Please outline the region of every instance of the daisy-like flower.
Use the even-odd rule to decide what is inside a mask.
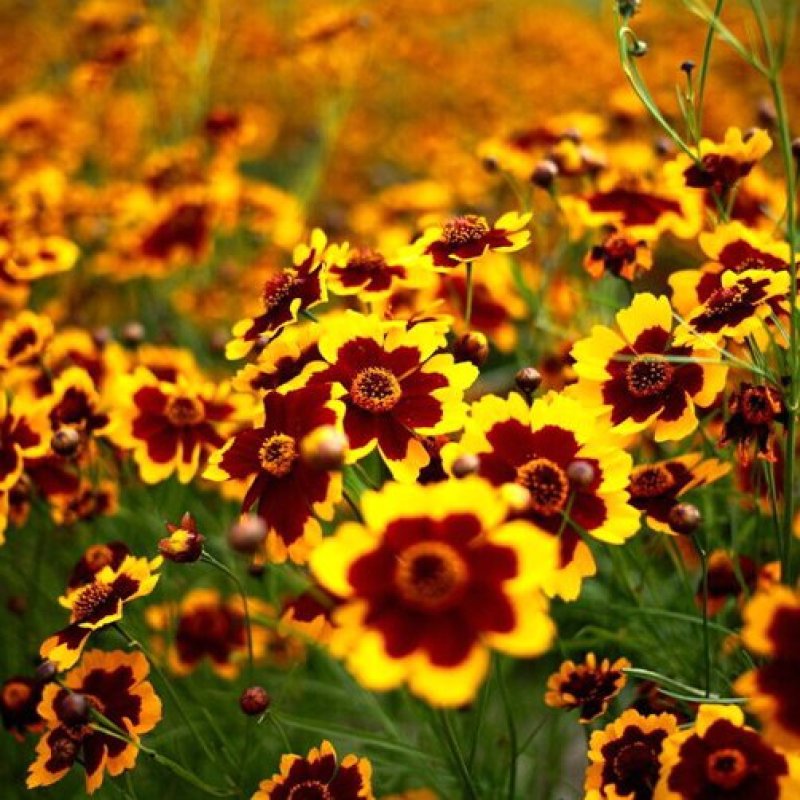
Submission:
[[[673,508],[680,503],[683,495],[694,488],[714,482],[730,472],[730,464],[713,459],[703,460],[702,454],[694,453],[658,462],[639,465],[632,470],[628,487],[631,505],[643,512],[648,526],[653,530],[678,535],[670,523],[670,514]]]
[[[726,132],[724,141],[719,144],[704,138],[699,145],[700,158],[699,163],[693,163],[685,168],[683,173],[687,187],[710,189],[720,194],[725,194],[741,179],[749,174],[755,165],[768,153],[772,146],[772,142],[766,131],[757,129],[744,134],[737,128],[729,128]],[[685,160],[689,156],[681,156]]]
[[[533,215],[526,213],[509,212],[501,216],[491,227],[484,217],[476,215],[466,215],[454,217],[441,226],[437,226],[427,229],[413,245],[413,251],[418,254],[423,262],[438,270],[447,270],[457,267],[461,264],[479,259],[488,251],[505,252],[514,252],[522,249],[530,243],[531,234],[527,228]]]
[[[740,599],[753,593],[757,587],[765,588],[775,582],[772,572],[777,566],[777,579],[779,580],[779,563],[775,562],[763,566],[760,570],[755,562],[747,556],[733,554],[723,550],[713,550],[708,557],[708,613],[712,615],[720,613],[726,606],[730,598]],[[703,582],[701,577],[698,581],[695,596],[695,603],[702,609],[703,597]]]
[[[22,474],[26,461],[45,455],[50,447],[47,437],[48,427],[46,417],[37,407],[23,413],[21,402],[15,401],[10,406],[6,392],[0,392],[0,492],[6,492],[13,488]]]
[[[293,266],[278,273],[267,280],[262,291],[263,312],[255,318],[242,319],[232,329],[233,338],[226,347],[226,357],[232,360],[241,358],[248,354],[259,340],[268,340],[297,318],[300,310],[308,310],[327,300],[326,275],[327,263],[338,261],[340,248],[335,245],[328,247],[326,235],[320,229],[314,229],[308,245],[302,244],[296,247],[293,254]]]
[[[595,574],[596,566],[589,548],[581,539],[583,533],[610,544],[621,544],[636,533],[639,527],[639,512],[629,504],[627,491],[632,461],[610,432],[592,413],[571,398],[554,394],[537,399],[531,408],[520,395],[513,393],[506,400],[493,396],[486,396],[473,405],[460,442],[445,446],[442,455],[448,470],[459,455],[468,454],[478,457],[478,474],[496,486],[511,485],[522,494],[521,502],[515,503],[513,513],[530,521],[558,542],[558,569],[544,580],[547,594],[573,599],[579,595],[582,579]]]
[[[368,760],[352,754],[345,756],[340,762],[331,743],[325,739],[320,747],[311,749],[306,757],[292,754],[284,755],[281,760],[279,773],[260,783],[258,791],[253,795],[252,800],[317,800],[375,800],[371,784],[372,768]]]
[[[60,492],[48,498],[51,505],[51,513],[55,522],[60,525],[71,525],[79,521],[84,521],[94,519],[100,516],[112,516],[117,513],[119,486],[116,481],[108,480],[102,480],[96,483],[89,480],[81,480],[73,492]]]
[[[585,784],[586,800],[652,800],[654,789],[659,777],[660,764],[659,760],[665,739],[677,731],[677,720],[673,715],[666,713],[644,716],[633,710],[628,710],[602,730],[594,732],[590,738],[588,758],[590,763],[586,773]]]
[[[334,383],[344,387],[343,401],[346,409],[342,426],[350,444],[348,462],[353,463],[377,448],[396,480],[413,481],[430,460],[430,456],[419,438],[452,432],[461,428],[466,412],[462,394],[478,376],[478,369],[469,363],[456,363],[452,354],[436,352],[446,343],[440,326],[434,323],[422,323],[411,326],[401,323],[383,322],[376,317],[351,312],[332,322],[319,341],[319,349],[324,361],[310,364],[301,377],[313,383]]]
[[[124,604],[152,593],[160,576],[155,570],[160,566],[161,557],[151,560],[127,555],[117,568],[107,565],[96,573],[91,581],[68,591],[66,595],[58,599],[59,603],[70,611],[69,625],[46,639],[40,649],[40,655],[54,663],[59,670],[67,670],[76,663],[93,631],[107,626],[122,619]]]
[[[91,794],[102,785],[105,772],[114,777],[134,767],[138,754],[136,745],[98,731],[90,722],[77,724],[61,711],[72,692],[84,696],[89,704],[136,742],[141,735],[152,730],[163,716],[161,702],[147,678],[150,666],[142,653],[108,652],[94,650],[86,653],[80,665],[66,676],[62,686],[52,683],[46,686],[38,710],[48,729],[36,746],[36,758],[29,770],[27,784],[28,788],[52,785],[65,776],[76,762],[86,773],[86,792]]]
[[[80,367],[70,367],[58,376],[53,383],[52,395],[48,399],[48,417],[53,431],[58,431],[62,428],[72,428],[80,434],[82,444],[95,435],[102,435],[109,424],[110,417],[103,407],[102,401],[88,372]]]
[[[737,391],[730,394],[728,400],[728,417],[725,422],[720,444],[724,446],[732,442],[736,444],[736,454],[740,464],[749,464],[752,460],[754,452],[761,459],[772,461],[774,457],[772,453],[776,432],[775,427],[777,423],[785,424],[787,420],[787,413],[781,394],[773,387],[765,385],[754,385],[742,382]]]
[[[332,617],[333,611],[339,603],[340,599],[316,584],[295,597],[288,597],[282,602],[279,631],[286,634],[298,633],[304,638],[322,644],[327,644],[331,637],[333,628]]]
[[[68,591],[93,582],[98,572],[108,566],[114,570],[118,569],[127,556],[131,555],[130,548],[122,541],[113,541],[106,544],[95,544],[88,547],[73,568],[68,579],[67,585]]]
[[[146,368],[138,368],[130,380],[124,382],[126,390],[124,401],[113,410],[110,436],[121,447],[131,450],[143,481],[152,484],[165,480],[175,472],[182,483],[188,483],[195,475],[205,455],[224,443],[223,431],[233,423],[241,411],[226,382],[216,386],[210,383],[193,384],[180,375],[174,384],[160,380]]]
[[[35,679],[24,676],[13,676],[4,681],[0,687],[0,718],[4,728],[10,732],[18,741],[22,741],[28,732],[39,732],[42,728],[42,720],[37,710],[42,694],[42,684]]]
[[[0,329],[0,370],[6,371],[15,367],[22,367],[29,366],[41,359],[48,345],[52,339],[54,330],[52,321],[46,316],[40,315],[28,310],[24,310],[15,317],[5,321]]]
[[[710,294],[705,301],[686,316],[684,323],[676,330],[675,341],[679,346],[693,343],[707,347],[726,337],[738,342],[761,329],[765,320],[775,309],[775,302],[784,299],[789,289],[790,277],[789,272],[775,272],[767,270],[747,270],[737,274],[731,271],[724,272],[720,279],[721,286]]]
[[[193,589],[184,596],[178,606],[158,605],[148,607],[145,613],[148,624],[158,635],[154,643],[157,651],[164,652],[167,664],[174,674],[184,676],[191,673],[207,660],[214,672],[225,679],[234,679],[247,659],[247,632],[242,600],[238,594],[226,599],[215,589]],[[262,625],[251,623],[251,631],[254,659],[260,662],[264,658],[269,640],[276,635]],[[255,598],[248,598],[249,613],[269,617],[274,616],[271,607]],[[163,639],[169,634],[168,645]]]
[[[594,653],[588,653],[583,664],[577,664],[570,660],[563,662],[558,671],[548,678],[545,703],[552,708],[580,709],[580,723],[588,723],[605,713],[611,700],[624,688],[626,681],[624,669],[632,665],[626,658],[620,658],[612,663],[609,659],[603,659],[599,664]]]
[[[737,692],[749,698],[749,707],[763,722],[767,741],[795,750],[800,749],[800,689],[797,678],[800,671],[800,593],[782,585],[773,585],[765,591],[757,593],[744,609],[744,627],[742,635],[745,644],[751,651],[770,660],[740,677],[735,686]]]
[[[710,260],[699,269],[683,270],[672,273],[669,277],[669,283],[673,291],[672,303],[681,316],[687,316],[699,305],[705,302],[711,294],[722,287],[721,279],[723,272],[730,271],[738,274],[751,269],[784,272],[789,270],[789,248],[786,242],[777,241],[763,231],[751,229],[739,222],[732,222],[718,226],[713,232],[705,232],[700,235],[699,242],[703,251]]]
[[[661,758],[661,776],[654,795],[654,800],[758,800],[792,800],[800,794],[800,783],[797,778],[796,766],[790,764],[789,757],[768,745],[756,731],[744,725],[744,713],[737,706],[700,705],[694,728],[672,734],[664,743]]]
[[[578,383],[568,391],[587,406],[603,410],[607,414],[614,429],[621,434],[635,433],[653,425],[656,441],[679,440],[692,432],[697,424],[695,406],[706,407],[711,405],[723,388],[727,371],[715,352],[696,349],[685,343],[677,344],[672,335],[672,310],[666,298],[644,293],[635,296],[631,305],[616,314],[617,330],[595,325],[590,336],[577,342],[572,349]]]
[[[536,656],[547,650],[555,633],[540,586],[555,568],[555,542],[525,521],[505,522],[509,511],[501,493],[481,479],[474,477],[424,486],[389,483],[380,491],[362,495],[363,523],[344,523],[311,554],[311,568],[320,584],[343,600],[333,613],[335,628],[330,648],[335,655],[346,658],[347,666],[363,686],[372,690],[388,690],[407,683],[411,691],[435,706],[459,706],[472,700],[488,669],[490,648],[518,656]]]
[[[47,276],[69,271],[75,264],[79,255],[79,249],[73,242],[58,236],[39,237],[35,236],[27,236],[16,240],[0,239],[0,281],[12,283],[28,283]]]
[[[585,270],[594,278],[599,278],[608,273],[629,281],[635,280],[641,273],[649,271],[652,266],[652,252],[647,242],[630,234],[626,230],[611,226],[602,242],[589,250],[584,260]]]
[[[345,407],[339,398],[341,391],[335,384],[320,384],[284,393],[273,391],[266,394],[263,400],[264,420],[258,426],[235,434],[223,447],[211,456],[203,477],[216,481],[246,481],[247,489],[241,506],[244,513],[254,506],[267,525],[266,553],[271,561],[281,562],[289,559],[304,564],[310,551],[321,539],[321,529],[317,517],[327,520],[333,519],[334,507],[342,496],[342,478],[339,472],[316,468],[301,457],[302,442],[312,433],[323,426],[340,427]]]
[[[388,259],[380,252],[371,248],[357,248],[350,251],[337,262],[330,264],[327,275],[328,290],[337,295],[357,295],[366,300],[370,301],[390,294],[398,285],[406,281],[409,276],[408,268],[399,258]]]

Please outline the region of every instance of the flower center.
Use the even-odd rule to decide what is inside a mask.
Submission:
[[[635,259],[637,246],[636,242],[623,236],[617,235],[613,235],[603,243],[603,247],[607,256],[613,259],[618,259],[622,261],[631,261]]]
[[[96,582],[89,584],[83,588],[73,602],[72,607],[72,613],[75,622],[81,622],[88,619],[112,596],[113,590],[111,585],[103,583]]]
[[[355,270],[374,273],[382,271],[387,265],[384,256],[378,252],[368,248],[356,249],[350,256],[347,263],[347,267]]]
[[[653,397],[664,392],[669,387],[673,377],[674,369],[666,360],[658,356],[647,355],[638,357],[629,363],[626,369],[626,381],[629,392],[635,397],[642,398]]]
[[[569,494],[569,480],[564,471],[554,462],[546,458],[536,458],[518,467],[516,481],[530,492],[530,507],[536,512],[547,515],[555,514],[564,508]]]
[[[305,781],[292,787],[287,796],[287,800],[334,800],[327,786],[318,781]]]
[[[763,386],[752,386],[743,390],[741,400],[741,410],[746,422],[752,425],[759,425],[771,423],[780,409],[780,400],[775,391],[769,387]]]
[[[31,688],[25,684],[20,682],[18,683],[10,683],[3,688],[2,695],[2,702],[4,707],[14,709],[18,709],[24,706],[31,696]]]
[[[408,603],[425,611],[437,611],[447,607],[458,597],[467,580],[468,570],[464,560],[454,548],[444,542],[434,541],[423,541],[410,546],[399,556],[395,571],[395,584],[402,598]]]
[[[290,272],[286,271],[267,280],[262,291],[262,299],[265,311],[268,312],[280,305],[287,297],[298,282],[297,277]]]
[[[455,246],[468,244],[479,241],[489,230],[488,224],[484,218],[476,215],[466,215],[453,218],[444,225],[442,231],[442,240],[448,244]]]
[[[204,419],[204,411],[203,404],[197,398],[183,397],[169,397],[165,409],[165,414],[168,420],[175,426],[190,426],[199,424]]]
[[[733,748],[717,750],[709,756],[707,762],[707,775],[710,781],[721,788],[728,790],[736,788],[748,774],[748,766],[746,758],[742,752]]]
[[[720,318],[725,316],[743,304],[746,292],[745,288],[739,285],[717,289],[709,296],[706,302],[706,315],[715,318]]]
[[[764,269],[766,266],[762,258],[753,255],[749,255],[736,265],[735,272],[739,273],[747,270],[760,269]]]
[[[400,400],[402,393],[400,383],[394,374],[387,369],[379,367],[367,367],[356,374],[351,385],[350,394],[353,402],[362,409],[374,413],[380,413],[390,411]]]
[[[613,762],[614,775],[621,782],[633,777],[638,777],[646,774],[652,766],[654,761],[654,754],[650,747],[643,742],[633,742],[620,750],[616,755]]]
[[[651,498],[661,496],[675,485],[674,477],[664,465],[647,465],[635,468],[632,472],[629,489],[631,495],[635,498]]]
[[[294,438],[285,434],[275,434],[266,439],[259,450],[259,458],[262,468],[271,475],[275,477],[282,477],[289,473],[298,455],[297,445]]]

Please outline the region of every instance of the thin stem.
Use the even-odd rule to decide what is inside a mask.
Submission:
[[[469,260],[466,264],[466,296],[464,314],[466,324],[468,328],[471,321],[473,302],[473,293],[474,289],[473,280],[473,262]]]
[[[698,85],[695,107],[696,128],[698,144],[702,134],[703,103],[711,52],[713,41],[716,31],[715,29],[716,21],[720,18],[725,0],[717,0],[712,19],[709,25],[704,46],[703,54],[699,72]]]
[[[452,725],[449,715],[446,711],[442,710],[438,715],[443,733],[444,741],[449,751],[459,773],[460,778],[463,784],[465,795],[470,800],[479,800],[479,795],[473,779],[454,731]]]
[[[510,746],[508,780],[508,800],[514,800],[516,793],[517,771],[517,764],[519,753],[517,730],[513,715],[512,705],[499,657],[495,656],[495,665],[502,704],[505,716]]]
[[[700,560],[702,573],[702,606],[705,686],[705,697],[711,697],[711,686],[712,664],[709,625],[709,592],[708,569],[708,561],[706,549],[701,543],[697,534],[693,533],[691,539]]]

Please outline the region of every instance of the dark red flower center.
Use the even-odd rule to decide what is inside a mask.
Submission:
[[[267,280],[262,291],[262,299],[265,311],[268,312],[275,308],[283,302],[298,282],[297,277],[288,271],[282,273]]]
[[[716,785],[726,790],[734,789],[748,776],[748,763],[746,757],[740,750],[733,748],[727,748],[716,751],[709,755],[707,763],[707,775],[709,780]]]
[[[200,400],[195,398],[175,396],[168,398],[165,409],[165,414],[168,420],[175,426],[190,426],[199,424],[204,419],[204,407]]]
[[[671,384],[674,373],[674,367],[662,357],[650,355],[636,357],[627,367],[625,376],[628,389],[633,396],[639,398],[647,398],[656,396],[664,392]]]
[[[780,408],[780,401],[775,391],[769,387],[763,386],[750,386],[742,391],[740,403],[742,414],[746,422],[752,425],[768,424],[773,421]]]
[[[765,269],[766,265],[763,259],[754,255],[750,255],[737,264],[735,269],[736,273],[754,269]]]
[[[350,395],[354,403],[362,409],[374,413],[380,413],[390,411],[399,401],[402,394],[400,383],[394,374],[387,369],[380,367],[367,367],[358,372],[351,383]]]
[[[569,492],[569,480],[564,470],[554,462],[546,458],[535,458],[519,467],[517,471],[517,482],[528,490],[530,494],[530,507],[536,512],[547,515],[551,515],[559,512],[565,507]]]
[[[387,264],[384,256],[380,253],[369,248],[356,249],[350,256],[347,263],[347,267],[358,271],[375,273],[381,271],[386,268]]]
[[[714,318],[722,318],[741,307],[745,301],[746,289],[740,285],[736,285],[727,288],[723,287],[716,290],[709,296],[706,302],[706,310],[705,315]]]
[[[489,230],[488,224],[484,218],[476,215],[466,215],[453,218],[442,227],[442,240],[449,245],[456,246],[464,245],[479,241]]]
[[[395,570],[395,584],[402,598],[411,605],[426,611],[438,611],[450,606],[458,597],[468,578],[468,568],[461,555],[448,543],[437,541],[423,541],[410,546],[399,556]]]
[[[625,782],[633,776],[641,776],[651,770],[653,763],[657,761],[657,756],[646,742],[635,741],[620,749],[613,759],[613,771],[618,781]]]
[[[32,694],[32,690],[30,686],[25,683],[19,682],[9,682],[3,687],[2,694],[2,706],[6,709],[20,709],[27,703]]]
[[[624,261],[631,261],[635,260],[638,243],[636,241],[621,235],[613,234],[604,242],[603,246],[606,256],[612,259]]]
[[[7,358],[12,359],[19,358],[25,351],[37,344],[38,338],[36,332],[32,329],[29,328],[21,330],[10,343],[7,350]]]
[[[97,609],[107,602],[113,592],[113,588],[108,584],[97,582],[86,585],[75,599],[72,605],[72,610],[73,616],[76,622],[81,622],[91,617]]]
[[[330,792],[329,788],[321,782],[311,780],[302,782],[291,788],[287,796],[287,800],[333,800],[333,796]]]
[[[282,477],[289,473],[298,455],[297,445],[294,438],[286,434],[275,434],[266,439],[259,450],[259,458],[262,468],[271,475],[275,477]]]
[[[632,473],[629,488],[630,494],[635,498],[651,498],[660,496],[671,489],[675,483],[674,477],[664,465],[657,464],[643,466],[635,468]]]

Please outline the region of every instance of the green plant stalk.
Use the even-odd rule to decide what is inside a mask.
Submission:
[[[494,661],[498,684],[506,722],[509,740],[509,750],[508,791],[507,796],[509,800],[514,800],[516,794],[517,772],[517,765],[519,754],[518,736],[513,714],[513,710],[505,678],[503,674],[501,663],[499,656],[495,655]]]
[[[469,328],[471,320],[473,305],[473,294],[474,290],[473,271],[473,262],[469,260],[466,264],[466,296],[464,312],[465,321],[467,328]]]
[[[712,664],[709,623],[709,612],[708,608],[709,600],[708,564],[707,551],[701,543],[697,533],[693,533],[691,539],[701,563],[702,585],[702,609],[703,631],[705,697],[711,697]]]
[[[695,109],[696,129],[698,144],[702,136],[703,104],[711,53],[715,31],[716,21],[720,19],[725,0],[717,0],[713,13],[712,20],[709,25],[704,46],[702,58],[699,73]]]
[[[438,714],[443,734],[442,738],[458,771],[464,790],[464,796],[470,800],[479,800],[479,795],[473,779],[454,731],[447,711],[441,710]]]

